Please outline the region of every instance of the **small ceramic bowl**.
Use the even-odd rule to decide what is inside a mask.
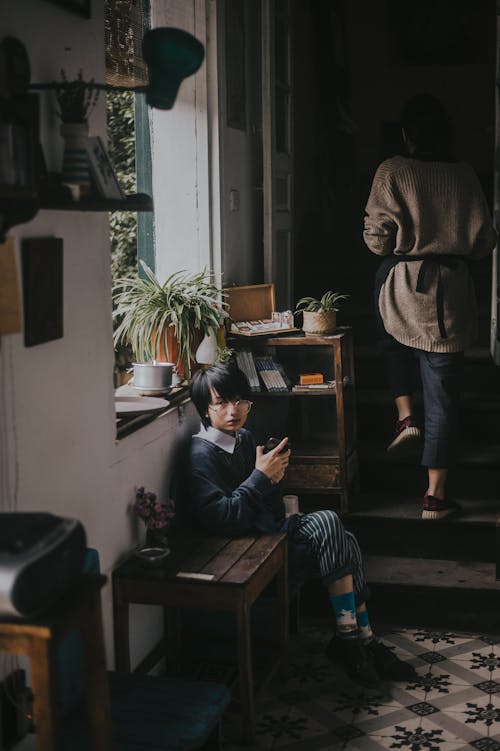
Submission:
[[[135,555],[144,566],[153,568],[161,565],[170,553],[170,549],[165,547],[143,547],[138,549]]]

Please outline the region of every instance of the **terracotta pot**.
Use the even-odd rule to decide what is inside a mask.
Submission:
[[[186,364],[184,360],[179,360],[179,346],[173,325],[169,325],[167,331],[167,340],[168,358],[165,351],[163,335],[159,344],[157,360],[161,362],[170,362],[175,363],[177,374],[181,379],[186,379]],[[190,362],[191,375],[199,366],[195,361],[194,354],[202,339],[201,333],[196,329],[193,340]],[[153,346],[155,339],[153,338]]]
[[[320,311],[316,312],[310,311],[303,311],[303,322],[302,329],[306,335],[317,336],[324,336],[332,334],[336,331],[336,311]]]

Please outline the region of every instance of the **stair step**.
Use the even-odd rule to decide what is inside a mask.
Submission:
[[[499,512],[497,499],[487,499],[455,498],[465,513],[459,517],[430,522],[421,518],[422,497],[408,497],[393,496],[392,500],[386,496],[367,495],[356,498],[356,509],[343,516],[344,525],[356,535],[363,553],[391,556],[411,555],[416,558],[440,558],[448,560],[480,560],[495,562],[496,523]]]
[[[480,436],[483,442],[489,441],[494,442],[498,439],[498,417],[500,413],[500,394],[482,392],[463,392],[460,400],[459,427],[458,434],[463,437]],[[358,432],[360,439],[377,439],[385,443],[389,443],[396,415],[393,400],[388,392],[377,389],[358,388],[357,393],[358,415]],[[423,401],[421,392],[416,392],[413,399],[415,417],[423,426]]]
[[[462,442],[457,452],[456,464],[465,466],[500,469],[500,444],[482,443],[477,442],[473,443]],[[411,467],[415,465],[415,457],[406,457],[398,458],[387,452],[385,446],[369,442],[361,442],[358,450],[360,455],[367,461],[378,462],[385,465]]]
[[[368,555],[364,558],[367,579],[372,595],[368,605],[372,622],[383,622],[410,626],[451,628],[455,630],[474,630],[497,633],[500,627],[500,582],[495,581],[495,567],[493,563],[478,561],[453,561],[438,559],[417,559],[410,557],[393,557]]]
[[[377,584],[400,588],[417,587],[432,591],[442,592],[444,589],[463,592],[469,590],[498,594],[500,604],[500,582],[495,579],[495,566],[492,562],[476,561],[453,561],[441,559],[416,559],[412,557],[390,557],[379,555],[364,555],[364,561],[367,581],[370,585]]]

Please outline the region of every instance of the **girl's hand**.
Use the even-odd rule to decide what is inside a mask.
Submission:
[[[284,450],[288,442],[288,438],[286,437],[273,449],[264,454],[264,446],[256,446],[256,460],[255,467],[262,472],[275,484],[279,483],[283,478],[290,459],[290,450]]]

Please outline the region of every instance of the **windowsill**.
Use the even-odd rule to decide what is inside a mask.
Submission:
[[[144,412],[129,416],[119,417],[116,418],[116,439],[119,440],[139,430],[162,416],[174,411],[182,404],[186,403],[189,399],[189,385],[183,385],[174,388],[172,391],[165,395],[168,405],[165,409],[157,410],[153,412]],[[115,396],[138,396],[132,387],[125,385],[116,389]]]

